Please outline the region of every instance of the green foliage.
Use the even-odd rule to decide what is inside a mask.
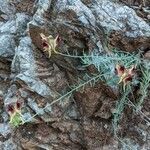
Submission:
[[[16,112],[11,118],[10,123],[13,127],[18,127],[20,125],[24,124],[24,122],[20,113]]]
[[[81,58],[85,66],[88,66],[93,64],[97,69],[97,70],[103,74],[104,74],[103,79],[106,83],[108,85],[112,86],[116,86],[118,82],[119,79],[118,78],[115,74],[115,68],[117,64],[122,65],[126,68],[128,68],[132,66],[133,65],[138,66],[141,62],[140,58],[140,54],[134,54],[136,53],[129,54],[131,53],[124,52],[113,50],[114,51],[110,54],[97,55],[91,54],[91,57],[84,55],[84,58]]]
[[[81,60],[83,65],[83,67],[94,65],[97,69],[99,73],[96,75],[90,76],[86,74],[83,79],[79,79],[76,85],[71,85],[71,90],[64,94],[59,97],[51,103],[46,105],[43,109],[43,110],[49,107],[58,102],[62,101],[66,98],[71,97],[74,92],[84,90],[85,86],[90,85],[90,86],[94,86],[98,81],[102,81],[111,86],[117,86],[119,90],[120,94],[120,98],[117,101],[115,111],[113,115],[113,119],[112,121],[114,133],[115,137],[122,143],[126,145],[117,135],[117,131],[120,119],[122,116],[124,109],[126,105],[130,100],[129,99],[129,94],[132,92],[131,87],[132,87],[134,82],[131,83],[133,84],[127,84],[127,86],[123,87],[123,85],[118,85],[119,78],[115,75],[115,68],[117,64],[122,65],[126,68],[130,68],[132,64],[133,65],[134,65],[141,70],[138,71],[141,71],[142,75],[140,82],[140,95],[137,106],[134,106],[138,109],[141,108],[145,98],[147,96],[150,79],[150,70],[147,62],[145,63],[141,57],[141,55],[139,52],[138,54],[125,52],[114,50],[112,50],[112,53],[108,54],[103,54],[97,55],[99,54],[92,53],[88,55],[84,53],[83,53],[82,57],[76,53],[72,55],[68,52],[64,54],[60,52],[57,52],[57,54],[62,56],[65,57],[76,58]],[[21,121],[18,116],[13,122],[17,127],[17,124],[21,122]],[[27,122],[34,118],[34,117],[38,115],[38,113],[33,116],[24,122]],[[146,67],[142,67],[145,66],[146,64]],[[131,148],[130,146],[129,149]]]
[[[86,85],[91,85],[92,87],[93,83],[96,83],[99,79],[100,81],[101,77],[105,74],[97,74],[99,75],[95,75],[91,77],[89,76],[87,76],[85,77],[89,79],[85,81],[81,80],[80,80],[81,82],[76,85],[74,85],[72,89],[68,92],[66,94],[62,95],[58,98],[49,104],[48,104],[42,109],[44,110],[49,107],[50,107],[56,103],[62,101],[67,97],[71,97],[72,94],[77,91],[82,89],[83,90]],[[29,122],[35,117],[40,114],[37,113],[34,115],[30,118],[29,118],[25,121],[24,122],[24,123]]]
[[[104,79],[107,84],[112,86],[113,85],[117,85],[118,80],[114,73],[115,70],[114,69],[116,64],[120,64],[124,66],[126,67],[124,68],[128,68],[132,65],[134,65],[137,67],[135,68],[140,68],[140,70],[138,70],[142,72],[142,77],[140,83],[140,92],[141,96],[139,99],[138,107],[135,108],[143,107],[142,106],[143,102],[148,93],[148,89],[150,80],[150,74],[149,63],[145,62],[144,62],[142,58],[140,58],[140,53],[136,54],[132,53],[120,52],[115,50],[112,54],[98,55],[94,56],[96,55],[92,54],[91,57],[87,57],[81,58],[85,66],[86,65],[87,66],[92,64],[96,67],[98,71],[103,73],[104,75]],[[117,135],[118,127],[121,116],[122,118],[123,111],[126,106],[127,102],[128,104],[129,99],[128,95],[132,92],[131,85],[128,84],[126,87],[119,88],[120,90],[121,95],[119,99],[117,101],[115,111],[113,115],[113,119],[112,121],[114,134],[117,139],[128,149],[132,149],[129,145],[125,144]],[[149,120],[148,118],[146,121]],[[147,67],[142,67],[145,66]]]
[[[141,68],[142,76],[140,83],[140,88],[139,92],[140,90],[140,95],[137,106],[137,109],[141,109],[143,103],[145,98],[147,97],[148,93],[148,88],[150,84],[150,70],[149,66],[145,64],[146,66],[143,68]]]
[[[121,117],[126,104],[128,100],[128,96],[131,91],[131,86],[129,85],[127,85],[124,91],[124,88],[121,96],[118,100],[116,104],[116,108],[114,113],[113,116],[114,116],[113,119],[112,123],[113,125],[114,133],[116,136],[117,132],[118,124]]]
[[[96,68],[100,71],[105,72],[110,72],[114,71],[115,66],[116,64],[120,64],[126,67],[127,68],[134,64],[138,65],[138,64],[142,63],[141,62],[139,54],[134,54],[134,53],[132,54],[128,53],[114,50],[113,53],[109,54],[95,55],[93,54],[92,53],[90,58],[88,55],[84,55],[84,58],[81,58],[84,64],[89,65],[94,64]]]

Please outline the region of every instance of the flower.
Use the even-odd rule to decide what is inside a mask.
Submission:
[[[21,110],[22,106],[21,108],[21,103],[17,101],[15,104],[15,105],[10,104],[10,105],[7,106],[7,110],[9,115],[10,115],[10,122],[9,120],[10,124],[12,124],[14,126],[19,126],[19,125],[24,123],[22,122],[24,122],[22,118]]]
[[[58,53],[56,50],[56,48],[60,42],[61,40],[60,36],[58,34],[56,38],[53,38],[52,35],[46,36],[42,33],[39,35],[41,36],[42,44],[44,51],[48,52],[49,57],[51,57],[52,52],[57,53]]]
[[[118,83],[119,84],[123,82],[123,84],[124,86],[130,82],[131,82],[135,74],[135,66],[134,65],[130,66],[132,67],[128,69],[121,65],[119,65],[117,64],[115,69],[116,71],[116,73],[120,79]]]
[[[14,113],[14,106],[12,105],[8,105],[7,111],[10,113]]]

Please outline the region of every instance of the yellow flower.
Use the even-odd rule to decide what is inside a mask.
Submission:
[[[15,105],[9,105],[7,106],[7,110],[10,116],[10,120],[9,123],[16,127],[19,126],[19,125],[24,123],[23,118],[22,120],[21,107],[21,103],[20,102],[16,102]]]
[[[44,51],[48,52],[49,57],[51,57],[52,52],[57,53],[55,54],[59,53],[56,51],[56,46],[57,48],[59,41],[60,43],[60,38],[58,34],[56,38],[51,37],[53,36],[52,35],[46,36],[42,33],[40,35],[42,40],[42,44]]]
[[[118,65],[117,63],[115,70],[116,68],[116,73],[119,77],[120,79],[118,83],[119,84],[123,82],[123,84],[124,86],[130,82],[130,80],[131,82],[135,74],[135,66],[134,65],[130,66],[132,67],[128,69],[121,65]]]

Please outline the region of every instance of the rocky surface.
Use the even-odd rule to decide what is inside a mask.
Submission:
[[[72,86],[79,77],[81,77],[89,71],[89,68],[81,68],[81,62],[77,59],[72,59],[61,56],[53,56],[49,58],[43,53],[41,42],[40,33],[48,34],[55,36],[59,34],[61,38],[61,43],[58,48],[62,52],[67,51],[71,53],[75,51],[82,55],[83,50],[87,52],[108,53],[113,47],[130,52],[141,50],[144,54],[145,58],[149,58],[150,44],[150,32],[149,17],[150,13],[148,8],[149,4],[148,0],[142,2],[138,1],[84,0],[0,0],[0,40],[1,44],[0,49],[0,149],[5,150],[85,150],[111,150],[125,149],[120,143],[118,139],[114,138],[111,123],[113,111],[117,100],[117,96],[111,88],[99,82],[93,87],[86,86],[84,91],[76,92],[71,96],[69,95],[62,100],[54,103],[49,107],[47,106],[69,90],[69,85]],[[139,150],[137,149],[148,150],[150,147],[149,127],[144,120],[128,107],[120,127],[122,132],[120,134],[126,144],[130,144],[132,149]],[[8,124],[9,118],[7,111],[7,106],[18,101],[23,104],[23,116],[27,123],[14,129]],[[144,112],[148,117],[150,109],[148,105],[149,101],[145,101]],[[34,114],[38,114],[33,118]]]

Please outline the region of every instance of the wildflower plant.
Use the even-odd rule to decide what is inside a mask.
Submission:
[[[10,117],[10,121],[9,122],[12,126],[17,127],[22,124],[24,124],[24,121],[22,117],[21,108],[22,108],[21,103],[17,101],[14,105],[10,104],[7,106],[7,110]]]
[[[118,140],[124,143],[121,139],[118,138],[117,133],[117,132],[119,121],[122,116],[123,111],[127,103],[130,102],[129,97],[130,92],[131,93],[133,84],[136,83],[140,82],[140,96],[137,105],[133,107],[136,107],[138,111],[139,110],[143,104],[144,100],[148,93],[148,89],[150,81],[150,67],[147,67],[146,63],[143,60],[140,53],[131,53],[119,51],[115,49],[112,50],[111,53],[103,54],[97,54],[93,53],[87,54],[83,52],[83,55],[81,56],[77,54],[73,55],[66,51],[66,53],[62,53],[57,50],[56,50],[58,45],[60,41],[60,37],[58,35],[55,39],[51,35],[49,36],[45,36],[45,35],[41,33],[40,35],[42,40],[43,50],[47,52],[48,52],[50,58],[53,51],[54,54],[60,55],[65,57],[76,58],[80,59],[82,61],[83,67],[88,67],[86,66],[94,65],[96,69],[97,67],[98,73],[99,74],[91,76],[87,75],[85,76],[86,80],[80,80],[80,84],[72,86],[73,88],[67,93],[61,96],[57,99],[55,100],[44,108],[51,106],[55,103],[59,101],[60,101],[66,97],[71,95],[72,93],[84,88],[87,84],[92,86],[94,85],[100,80],[106,83],[107,85],[119,87],[118,88],[121,95],[117,101],[115,110],[113,114],[113,118],[112,122],[114,131],[114,134]],[[141,72],[142,72],[142,76],[140,81],[136,82],[133,81],[137,81],[136,76],[136,71],[139,67]],[[35,114],[32,118],[34,117],[39,114]]]
[[[40,35],[41,37],[43,49],[46,53],[47,51],[50,58],[52,54],[53,51],[56,55],[58,53],[56,49],[56,48],[58,45],[60,41],[60,38],[58,34],[56,38],[52,38],[54,37],[52,35],[46,36],[42,33]]]
[[[147,64],[146,62],[145,67],[141,68],[142,75],[140,83],[140,88],[139,93],[140,91],[139,95],[140,94],[137,104],[137,110],[140,110],[144,101],[148,94],[148,90],[150,83],[150,67],[148,62]]]
[[[118,84],[123,83],[123,87],[125,90],[125,87],[128,83],[132,81],[132,80],[135,75],[135,66],[134,65],[130,66],[132,67],[128,69],[123,66],[117,64],[115,70],[116,68],[116,73],[119,77],[120,79],[118,83]]]
[[[132,54],[124,52],[119,52],[115,50],[112,54],[96,55],[92,54],[91,57],[87,57],[81,58],[85,66],[92,65],[92,64],[96,67],[98,71],[103,73],[103,74],[107,73],[104,76],[104,80],[108,85],[112,86],[120,84],[123,84],[124,88],[132,79],[134,79],[136,73],[135,71],[136,67],[134,66],[138,66],[141,63],[140,56],[139,54]]]
[[[129,100],[128,97],[128,96],[131,91],[131,84],[127,84],[127,85],[124,90],[124,88],[121,90],[123,90],[122,93],[124,94],[121,94],[116,104],[116,107],[114,112],[113,115],[112,125],[113,125],[114,134],[117,135],[117,132],[119,121],[122,115],[124,109],[128,100]]]
[[[79,80],[82,81],[82,82],[78,84],[73,86],[70,91],[69,91],[63,95],[62,95],[55,100],[49,104],[47,104],[43,109],[43,110],[47,110],[45,109],[48,108],[55,104],[55,103],[59,102],[63,100],[67,97],[71,97],[73,93],[78,91],[82,89],[83,90],[85,89],[83,88],[87,85],[91,85],[92,87],[94,82],[95,83],[101,79],[103,75],[104,74],[99,74],[95,75],[91,76],[93,77],[87,76],[85,77],[89,79],[87,81]],[[30,118],[29,118],[25,121],[23,122],[25,123],[30,121],[35,117],[40,114],[37,113],[34,115]]]
[[[148,93],[148,89],[150,80],[150,71],[149,67],[142,67],[146,65],[145,64],[145,63],[141,57],[141,54],[131,53],[119,51],[115,49],[113,49],[111,53],[103,54],[97,54],[93,53],[87,54],[83,52],[83,55],[81,56],[77,54],[73,55],[66,51],[66,53],[61,53],[57,48],[61,40],[60,36],[56,36],[54,39],[52,35],[47,36],[42,33],[39,35],[41,36],[41,40],[44,52],[48,52],[49,57],[51,57],[52,53],[58,55],[65,56],[63,57],[77,58],[81,60],[83,67],[88,67],[86,66],[94,65],[98,72],[96,75],[91,75],[90,77],[87,73],[82,81],[80,78],[79,81],[77,85],[72,86],[72,88],[68,92],[63,95],[62,95],[52,102],[44,107],[43,110],[47,108],[47,107],[51,107],[54,104],[63,100],[67,97],[70,97],[73,93],[82,89],[83,90],[86,85],[94,86],[98,81],[102,81],[108,85],[118,87],[120,95],[117,101],[115,110],[113,114],[113,118],[112,122],[114,131],[114,134],[118,139],[117,134],[117,130],[120,118],[122,117],[122,114],[125,107],[129,100],[129,95],[132,91],[132,87],[134,84],[133,80],[137,80],[136,77],[136,71],[138,67],[142,73],[142,77],[140,83],[140,91],[141,96],[140,96],[138,101],[137,108],[139,109],[144,101],[144,100]],[[14,106],[16,107],[10,107],[9,109],[10,119],[10,123],[14,125],[15,126],[17,126],[24,123],[29,121],[22,121],[21,108],[16,105]],[[38,115],[38,113],[28,119],[29,120],[33,118]]]

